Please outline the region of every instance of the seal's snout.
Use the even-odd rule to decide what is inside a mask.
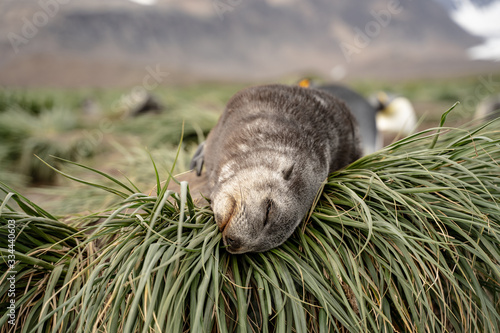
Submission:
[[[223,196],[223,197],[214,201],[214,206],[213,208],[215,216],[215,220],[221,232],[226,229],[229,223],[233,216],[236,212],[236,201],[234,197],[230,196]]]

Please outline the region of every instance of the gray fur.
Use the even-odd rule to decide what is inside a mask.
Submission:
[[[361,146],[356,122],[344,103],[320,90],[280,85],[268,85],[249,88],[241,91],[232,97],[218,123],[208,136],[204,149],[203,157],[211,192],[210,197],[216,221],[223,233],[223,239],[230,253],[261,252],[279,246],[290,236],[308,212],[322,183],[330,172],[340,169],[361,156]]]

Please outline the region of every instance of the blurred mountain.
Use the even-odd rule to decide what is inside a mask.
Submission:
[[[470,35],[450,19],[446,9],[435,1],[389,0],[367,0],[337,3],[327,0],[302,1],[298,0],[192,0],[188,1],[160,0],[154,5],[146,6],[126,0],[108,0],[104,3],[98,0],[75,1],[65,0],[3,0],[0,7],[0,85],[105,86],[117,86],[152,83],[155,78],[161,84],[200,80],[270,80],[284,75],[315,74],[327,76],[331,74],[338,78],[398,78],[418,76],[456,75],[486,71],[499,64],[482,61],[471,62],[467,57],[466,49],[480,43],[481,38]]]
[[[482,8],[487,7],[494,3],[498,1],[499,0],[434,0],[436,1],[443,5],[447,10],[455,10],[459,9],[462,4],[467,2],[479,8]]]

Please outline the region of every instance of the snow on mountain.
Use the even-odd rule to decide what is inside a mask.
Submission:
[[[481,4],[468,0],[462,0],[456,3],[456,8],[450,12],[451,18],[466,31],[473,35],[485,38],[485,42],[480,45],[472,47],[468,51],[470,58],[478,60],[493,60],[500,61],[500,1],[490,1],[486,4]]]
[[[138,4],[145,5],[152,5],[156,4],[157,1],[155,0],[128,0],[130,1]]]

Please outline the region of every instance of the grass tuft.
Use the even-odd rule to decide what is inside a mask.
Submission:
[[[399,141],[377,153],[363,157],[346,168],[331,174],[311,215],[284,245],[265,253],[232,255],[225,251],[210,208],[194,206],[187,184],[182,184],[180,193],[172,193],[158,183],[157,196],[146,195],[109,175],[100,174],[113,182],[113,186],[90,184],[120,196],[121,202],[104,211],[68,221],[59,220],[5,186],[1,187],[6,196],[0,211],[0,244],[2,259],[0,302],[3,309],[9,301],[7,290],[8,220],[16,220],[16,282],[17,330],[23,332],[379,332],[419,332],[428,331],[473,332],[500,332],[500,165],[500,133],[498,120],[479,127],[460,129],[439,128],[424,131]],[[8,312],[0,318],[1,332],[9,331]]]
[[[54,184],[56,174],[49,168],[44,167],[34,155],[38,156],[45,160],[52,155],[73,160],[91,156],[98,150],[98,146],[89,144],[88,140],[79,126],[78,118],[73,112],[63,109],[56,109],[46,110],[40,114],[31,114],[27,111],[11,109],[0,114],[0,134],[4,140],[0,145],[0,150],[10,163],[5,165],[5,169],[11,172],[15,170],[33,183],[38,184]]]

